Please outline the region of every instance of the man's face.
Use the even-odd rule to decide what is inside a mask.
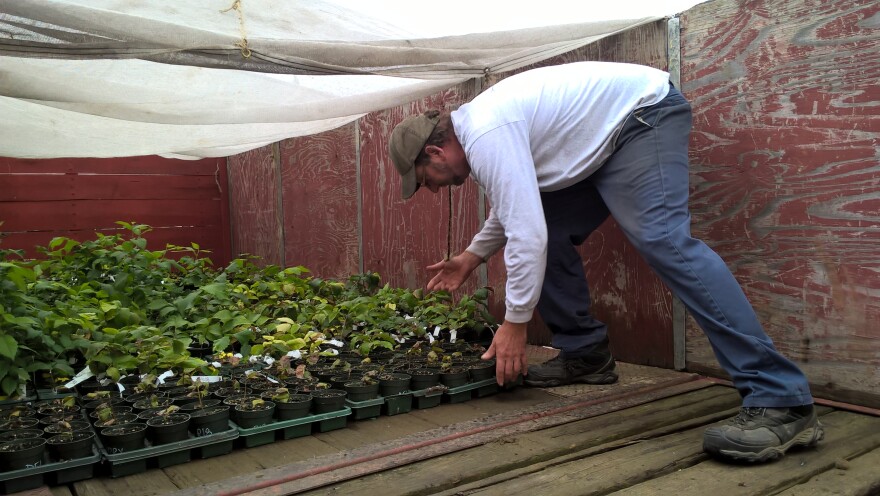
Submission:
[[[438,192],[441,187],[455,185],[462,185],[470,173],[470,169],[463,152],[459,148],[447,146],[443,147],[429,146],[427,149],[430,162],[416,166],[416,179],[420,186],[428,189],[434,193]]]

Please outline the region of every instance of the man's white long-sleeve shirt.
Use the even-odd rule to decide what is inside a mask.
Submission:
[[[507,270],[506,299],[506,320],[512,322],[529,322],[539,297],[546,265],[547,233],[540,193],[560,190],[578,183],[597,170],[613,152],[615,139],[627,116],[635,109],[655,104],[665,97],[669,89],[669,74],[650,67],[628,64],[601,62],[580,62],[530,70],[510,77],[496,84],[451,114],[456,135],[463,148],[471,168],[471,175],[486,191],[492,209],[483,227],[466,250],[485,259],[505,245],[505,263]]]

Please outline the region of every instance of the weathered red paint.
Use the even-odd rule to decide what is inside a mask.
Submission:
[[[280,143],[285,262],[288,266],[301,265],[311,270],[313,275],[324,278],[346,279],[359,271],[358,192],[356,150],[356,124],[352,124],[317,135],[285,140]]]
[[[194,242],[208,252],[215,264],[226,264],[230,258],[228,211],[225,159],[207,159],[196,161],[184,161],[152,156],[112,159],[71,159],[29,160],[0,158],[0,228],[6,235],[1,243],[3,248],[24,249],[29,256],[37,256],[34,246],[46,246],[53,237],[64,236],[79,240],[93,239],[95,230],[107,234],[119,232],[120,228],[115,222],[124,221],[150,225],[154,230],[145,236],[151,249],[163,249],[168,243],[187,246]]]
[[[276,158],[277,145],[270,145],[227,158],[230,190],[230,220],[232,232],[232,248],[234,256],[258,256],[257,264],[285,265],[283,258],[283,230],[278,196],[279,188],[279,176]]]
[[[731,267],[779,350],[798,361],[807,373],[818,395],[866,405],[880,405],[880,327],[880,251],[880,175],[877,171],[877,144],[880,140],[880,3],[870,0],[809,1],[773,0],[742,2],[716,0],[689,10],[682,18],[682,77],[684,92],[694,105],[694,130],[691,150],[693,231],[717,251]],[[688,329],[688,362],[698,367],[717,367],[708,344],[691,322]]]

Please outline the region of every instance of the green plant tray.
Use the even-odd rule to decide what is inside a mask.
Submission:
[[[481,397],[493,394],[498,391],[497,379],[494,377],[480,381],[473,382],[454,388],[450,388],[444,393],[445,399],[448,403],[458,403],[470,400],[473,396]]]
[[[37,398],[42,401],[43,400],[49,400],[67,397],[70,396],[78,396],[75,390],[72,389],[66,392],[57,392],[52,389],[37,389]]]
[[[27,403],[32,402],[37,400],[38,398],[36,394],[24,397],[19,397],[14,399],[10,399],[0,400],[0,407],[19,404],[22,403]]]
[[[413,393],[408,391],[396,395],[385,397],[385,402],[383,406],[383,413],[388,416],[391,416],[410,412],[413,405]]]
[[[239,429],[230,421],[230,428],[225,431],[205,436],[197,437],[191,434],[188,440],[153,446],[148,445],[147,447],[124,453],[109,454],[104,448],[99,439],[96,438],[102,457],[108,462],[110,474],[113,478],[141,473],[153,466],[162,468],[189,462],[194,451],[202,458],[228,453],[232,448],[232,443],[239,435]]]
[[[354,420],[360,420],[378,417],[381,412],[382,406],[385,402],[385,397],[378,397],[376,398],[357,402],[346,399],[346,406],[352,410],[352,416]]]
[[[44,455],[44,461],[47,462],[35,467],[4,472],[0,472],[0,493],[5,494],[13,493],[39,487],[45,484],[58,485],[90,478],[94,475],[94,466],[102,459],[97,445],[93,443],[93,456],[59,462],[49,462],[48,455]]]
[[[440,404],[445,390],[439,389],[435,390],[427,389],[412,391],[412,394],[414,402],[413,407],[417,409],[424,409],[436,407]]]
[[[264,425],[251,428],[236,427],[239,434],[238,442],[242,447],[249,448],[274,442],[276,438],[287,439],[309,435],[312,431],[313,424],[318,424],[318,429],[323,432],[340,428],[345,426],[346,417],[351,414],[351,409],[346,407],[336,411],[312,415],[295,419],[280,421],[276,420]]]

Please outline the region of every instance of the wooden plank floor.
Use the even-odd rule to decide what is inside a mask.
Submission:
[[[685,373],[621,364],[621,381],[616,386],[585,391],[562,388],[547,390],[520,388],[479,399],[377,419],[350,421],[347,428],[249,449],[237,449],[230,454],[115,479],[100,477],[66,486],[50,488],[41,493],[59,496],[146,495],[276,495],[283,494],[334,495],[466,495],[675,494],[679,496],[714,494],[857,495],[880,494],[880,418],[827,407],[820,408],[827,435],[817,449],[794,451],[778,462],[756,466],[723,464],[707,458],[700,449],[704,427],[723,421],[737,412],[740,400],[734,390]]]

